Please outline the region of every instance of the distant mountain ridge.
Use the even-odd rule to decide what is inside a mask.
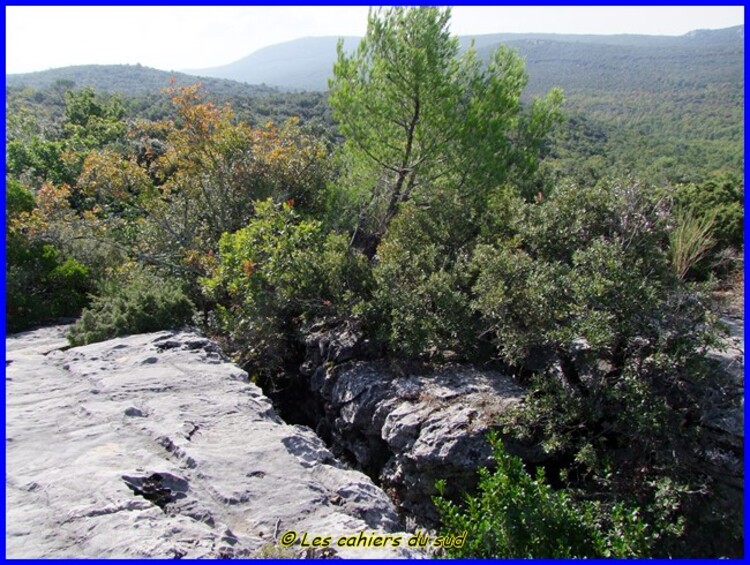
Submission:
[[[260,95],[278,92],[278,89],[260,84],[252,85],[215,77],[200,77],[179,72],[158,70],[140,65],[79,65],[59,68],[30,73],[6,75],[6,87],[27,87],[37,89],[47,88],[60,81],[70,81],[78,88],[88,86],[100,91],[136,96],[157,93],[170,86],[187,86],[201,81],[209,93],[223,97],[249,95]]]
[[[527,58],[527,68],[531,77],[536,75],[534,55],[543,46],[563,48],[556,58],[563,63],[569,61],[572,53],[582,53],[588,45],[595,52],[606,46],[610,51],[620,49],[619,56],[626,56],[630,49],[641,51],[650,49],[652,54],[658,54],[659,49],[687,50],[713,48],[734,50],[741,54],[744,48],[744,26],[737,26],[718,30],[696,30],[681,36],[613,35],[512,34],[502,33],[459,37],[461,49],[466,49],[472,41],[480,56],[486,57],[500,45],[505,44],[516,49]],[[269,84],[283,89],[326,90],[336,56],[337,37],[307,37],[263,48],[239,60],[224,66],[186,71],[191,74],[229,79],[250,84]],[[344,48],[350,52],[356,48],[360,37],[344,37]]]
[[[501,43],[514,48],[525,58],[530,81],[526,95],[541,94],[552,86],[560,86],[567,91],[583,88],[610,86],[611,80],[631,89],[634,83],[654,82],[654,78],[678,76],[687,82],[725,80],[744,75],[744,25],[717,30],[695,30],[681,36],[522,34],[501,33],[459,37],[461,48],[465,50],[472,41],[480,57],[487,58]],[[67,67],[32,73],[6,75],[6,85],[44,88],[59,80],[71,80],[79,87],[88,85],[98,90],[136,95],[157,91],[170,85],[172,79],[178,86],[202,81],[209,92],[227,95],[255,95],[283,90],[325,91],[336,57],[336,47],[339,37],[302,38],[263,48],[235,62],[217,67],[182,72],[157,70],[139,65],[88,65]],[[344,37],[344,48],[350,52],[356,48],[360,37]]]
[[[228,79],[251,84],[273,84],[284,89],[315,90],[327,90],[327,79],[331,75],[339,37],[307,37],[262,48],[239,60],[224,66],[185,71],[190,74]],[[344,47],[349,52],[353,51],[359,42],[360,37],[343,37]]]

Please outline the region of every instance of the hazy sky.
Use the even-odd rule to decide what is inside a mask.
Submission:
[[[331,35],[363,35],[365,31],[367,8],[363,6],[341,7],[286,7],[110,6],[100,7],[46,6],[24,7],[6,7],[6,73],[27,72],[78,64],[139,64],[164,70],[196,69],[227,64],[243,57],[262,47],[301,37]],[[517,7],[454,7],[451,29],[457,35],[474,35],[497,32],[587,33],[607,34],[628,33],[680,35],[695,29],[716,29],[745,23],[743,6],[669,7]]]

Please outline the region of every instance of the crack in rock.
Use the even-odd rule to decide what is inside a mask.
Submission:
[[[123,475],[122,478],[128,488],[132,490],[137,496],[141,496],[147,500],[158,506],[166,513],[169,504],[186,497],[189,489],[189,484],[187,480],[165,472],[155,472],[148,476],[131,476]]]

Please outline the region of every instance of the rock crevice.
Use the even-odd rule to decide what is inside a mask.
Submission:
[[[449,497],[471,489],[476,482],[478,467],[492,465],[491,449],[486,436],[489,429],[496,426],[499,416],[522,400],[524,392],[512,379],[498,372],[481,370],[470,366],[447,364],[423,374],[397,374],[382,362],[351,362],[336,366],[319,366],[310,381],[312,392],[324,398],[325,414],[323,424],[328,431],[332,451],[376,479],[398,504],[409,526],[434,527],[438,517],[430,498],[436,494],[435,482],[440,479],[447,481]],[[543,459],[541,451],[515,444],[511,448],[527,460]]]
[[[307,357],[301,368],[314,401],[323,408],[315,427],[336,455],[369,475],[389,494],[407,520],[407,526],[433,527],[439,518],[430,498],[436,494],[435,481],[446,480],[447,495],[457,499],[476,485],[478,467],[492,466],[491,451],[486,432],[496,426],[502,414],[523,401],[524,391],[513,379],[499,372],[451,363],[418,372],[398,369],[383,361],[356,360],[356,354],[367,350],[361,335],[347,325],[312,332],[305,341]],[[696,464],[715,484],[716,508],[731,509],[743,492],[744,474],[743,461],[744,429],[743,408],[744,329],[742,319],[724,319],[730,330],[721,350],[712,350],[708,356],[718,362],[717,371],[724,377],[705,391],[707,400],[702,407],[701,422],[706,442],[701,453],[691,454]],[[519,456],[532,467],[540,465],[554,471],[561,462],[551,459],[539,445],[525,445],[505,436],[504,443],[509,452]],[[589,370],[582,365],[582,374]]]

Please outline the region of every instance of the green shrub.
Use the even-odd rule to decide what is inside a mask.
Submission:
[[[9,234],[7,239],[6,282],[6,323],[9,331],[17,331],[29,328],[37,324],[64,317],[77,316],[88,302],[88,292],[93,288],[88,267],[69,257],[63,258],[62,251],[50,244],[43,244],[29,241],[15,234]]]
[[[503,415],[506,432],[539,442],[547,452],[572,463],[571,484],[612,502],[619,492],[633,496],[652,521],[659,496],[657,485],[666,480],[689,488],[676,487],[674,513],[694,503],[706,480],[697,474],[692,459],[700,450],[700,406],[714,376],[703,356],[716,337],[705,291],[678,279],[669,254],[670,209],[649,188],[632,183],[615,182],[592,187],[563,186],[541,202],[526,204],[514,233],[477,246],[470,265],[477,272],[472,305],[481,313],[483,327],[494,335],[499,356],[517,370],[534,364],[536,374],[528,380],[531,393],[521,409]],[[669,540],[657,550],[667,555]]]
[[[736,267],[736,263],[730,258],[743,251],[744,244],[743,232],[744,216],[744,191],[742,179],[730,174],[723,174],[710,179],[701,184],[692,184],[680,185],[669,193],[673,198],[676,210],[676,224],[671,238],[675,268],[685,277],[695,280],[707,280],[713,275],[723,278],[728,278]]]
[[[222,235],[219,246],[220,261],[211,276],[201,280],[205,293],[217,303],[218,325],[242,349],[247,360],[262,361],[265,370],[281,364],[292,355],[290,351],[301,324],[320,318],[350,315],[356,303],[369,292],[371,278],[366,258],[349,248],[347,237],[335,233],[325,234],[320,222],[301,219],[290,204],[276,205],[270,199],[256,204],[254,218],[244,229]]]
[[[77,323],[69,330],[68,339],[72,345],[77,346],[102,341],[123,335],[150,332],[182,326],[190,322],[194,312],[194,307],[184,293],[179,283],[175,281],[161,279],[150,273],[141,270],[123,284],[116,282],[105,285],[103,292],[92,300],[91,306],[85,309]]]
[[[439,354],[447,349],[471,356],[476,348],[478,332],[470,302],[471,274],[468,269],[468,263],[477,232],[470,209],[456,198],[447,197],[440,202],[436,197],[434,205],[422,207],[414,203],[405,203],[391,224],[385,239],[378,248],[378,262],[373,271],[376,286],[369,310],[378,335],[393,353],[406,356],[418,356],[429,352]]]
[[[20,182],[8,176],[6,179],[6,224],[11,217],[15,217],[24,212],[29,213],[34,209],[35,203],[35,199],[33,193],[29,190]]]
[[[744,189],[742,180],[729,174],[725,174],[711,179],[700,185],[689,184],[678,187],[675,192],[675,199],[678,207],[682,209],[693,209],[697,218],[714,218],[714,233],[717,244],[717,251],[730,246],[740,250],[743,246],[743,227],[744,211],[743,207]]]
[[[496,334],[498,350],[508,363],[518,364],[539,347],[555,350],[564,356],[572,354],[573,341],[584,337],[594,354],[609,361],[616,369],[622,365],[624,355],[637,353],[639,339],[657,342],[664,333],[664,325],[658,315],[670,305],[670,296],[680,288],[667,252],[669,215],[661,202],[652,196],[648,188],[628,183],[613,183],[594,187],[564,185],[542,202],[527,204],[518,211],[524,220],[515,222],[516,233],[476,246],[470,267],[476,274],[473,306],[482,314],[484,327]]]
[[[508,454],[498,436],[490,435],[496,467],[494,471],[483,468],[479,470],[478,494],[466,496],[465,503],[459,506],[444,497],[445,483],[438,483],[439,496],[433,499],[441,515],[442,523],[441,531],[447,536],[455,536],[467,532],[463,546],[446,549],[447,556],[458,558],[532,558],[637,557],[646,556],[658,533],[649,528],[640,516],[640,510],[618,503],[606,506],[596,501],[578,501],[565,490],[553,490],[544,480],[544,472],[540,467],[534,478],[526,471],[520,458]]]
[[[11,332],[26,329],[38,323],[69,316],[77,316],[87,301],[87,292],[91,289],[89,269],[81,263],[66,255],[57,247],[47,242],[32,237],[33,226],[29,219],[35,207],[35,196],[23,184],[10,177],[6,177],[6,190],[6,325]]]

